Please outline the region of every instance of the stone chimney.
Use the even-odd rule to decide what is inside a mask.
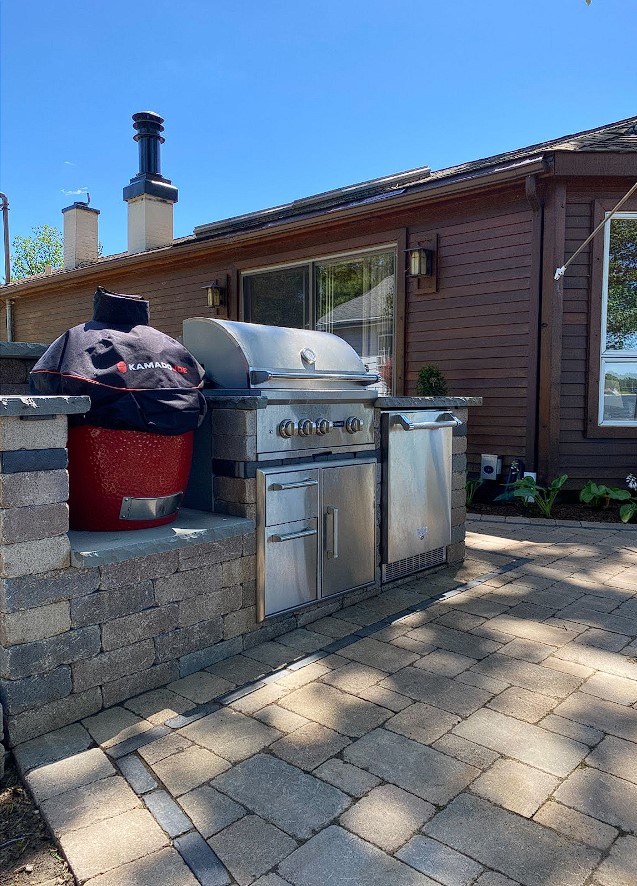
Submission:
[[[72,269],[97,260],[98,256],[98,220],[99,210],[92,208],[86,203],[76,202],[63,210],[64,269]]]
[[[146,111],[133,114],[134,128],[138,131],[133,139],[139,143],[139,172],[123,190],[123,198],[128,204],[128,253],[137,253],[173,243],[173,205],[178,199],[178,192],[168,179],[161,176],[160,147],[164,140],[160,133],[164,130],[162,117],[155,113]]]

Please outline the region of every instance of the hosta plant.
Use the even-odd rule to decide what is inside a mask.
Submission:
[[[610,501],[628,501],[632,498],[629,490],[616,487],[609,487],[589,480],[580,492],[579,501],[594,508],[605,509],[609,506]]]
[[[532,500],[545,518],[549,518],[557,497],[561,489],[569,476],[564,474],[556,478],[550,483],[548,487],[544,487],[538,484],[535,478],[528,476],[518,479],[512,486],[510,493],[514,497],[524,499],[526,502]]]

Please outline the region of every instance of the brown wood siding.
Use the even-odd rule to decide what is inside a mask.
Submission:
[[[603,232],[569,266],[563,282],[563,314],[560,394],[561,410],[559,433],[559,459],[556,472],[568,474],[570,488],[579,488],[589,479],[612,485],[624,485],[625,476],[637,469],[637,429],[606,429],[596,437],[596,415],[587,430],[589,381],[592,371],[591,362],[599,357],[589,352],[589,324],[598,323],[597,311],[590,309],[595,300],[592,288],[601,288],[601,274],[592,272],[593,259],[599,262],[603,248]],[[576,251],[593,229],[595,201],[600,199],[611,208],[627,190],[629,184],[573,180],[568,184],[567,195],[565,241],[566,260]],[[591,391],[590,404],[597,403],[596,391]],[[632,202],[628,208],[633,212],[637,205]]]
[[[533,214],[520,186],[517,192],[501,195],[497,203],[458,201],[453,208],[438,216],[433,212],[427,214],[426,230],[438,233],[438,292],[426,295],[416,289],[417,282],[408,277],[407,299],[406,393],[415,393],[418,373],[421,365],[435,363],[447,377],[452,394],[484,397],[484,407],[472,411],[468,439],[468,461],[470,470],[478,470],[480,453],[493,452],[505,457],[505,463],[515,456],[527,457],[527,425],[535,404],[528,396],[527,383],[536,356],[530,343],[535,336],[537,318],[531,302],[531,281]],[[408,245],[415,246],[424,228],[411,227]]]

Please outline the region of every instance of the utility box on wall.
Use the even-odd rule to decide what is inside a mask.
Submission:
[[[496,480],[502,471],[502,459],[500,456],[493,454],[481,454],[481,462],[480,479],[485,480]]]

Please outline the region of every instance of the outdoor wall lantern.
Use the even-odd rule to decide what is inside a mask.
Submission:
[[[433,273],[434,261],[434,250],[419,246],[409,250],[409,275],[413,277],[431,277]]]
[[[209,307],[225,307],[226,303],[226,286],[222,284],[215,278],[215,281],[204,287],[207,293],[207,303]]]

